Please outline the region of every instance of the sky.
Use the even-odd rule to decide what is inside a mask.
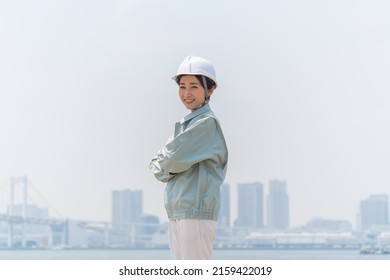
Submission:
[[[209,59],[216,69],[219,85],[209,104],[220,120],[229,150],[229,164],[226,181],[231,187],[232,221],[236,218],[237,199],[236,186],[240,183],[262,182],[267,196],[269,180],[286,180],[289,197],[291,226],[301,226],[314,217],[347,220],[355,225],[360,201],[372,194],[390,194],[390,51],[390,2],[383,0],[339,0],[211,1],[201,0],[195,2],[174,0],[53,1],[49,0],[23,1],[1,0],[0,8],[0,213],[4,213],[9,199],[10,177],[29,176],[29,202],[45,207],[50,206],[52,216],[103,221],[111,220],[111,191],[125,189],[144,190],[144,212],[160,216],[161,221],[167,220],[163,204],[164,184],[155,180],[148,168],[150,160],[173,133],[174,123],[189,113],[178,99],[177,86],[171,79],[181,61],[188,55],[197,55]],[[16,193],[16,202],[21,202],[21,190]]]

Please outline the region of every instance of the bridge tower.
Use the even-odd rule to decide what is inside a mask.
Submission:
[[[10,203],[8,213],[11,217],[15,215],[15,192],[17,187],[22,186],[22,216],[23,220],[22,225],[22,241],[21,245],[23,248],[26,247],[26,229],[27,203],[27,199],[28,179],[26,175],[22,177],[11,177]],[[13,248],[14,230],[14,226],[13,222],[9,222],[9,228],[8,247]]]

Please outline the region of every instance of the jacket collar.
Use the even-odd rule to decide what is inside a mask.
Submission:
[[[207,104],[205,105],[184,117],[180,122],[182,124],[196,117],[209,111],[211,111],[209,104]]]

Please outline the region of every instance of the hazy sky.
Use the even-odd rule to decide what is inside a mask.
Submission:
[[[386,0],[254,1],[185,1],[179,0],[91,1],[14,1],[0,0],[0,212],[4,212],[9,196],[10,177],[27,175],[31,183],[62,216],[80,219],[109,220],[111,213],[111,190],[128,188],[144,190],[145,212],[159,215],[162,220],[166,219],[163,203],[164,184],[156,181],[148,169],[149,161],[173,132],[175,122],[188,113],[178,98],[176,84],[170,79],[183,59],[190,54],[202,56],[210,60],[216,68],[219,85],[210,103],[222,124],[230,154],[229,166],[226,181],[232,188],[233,219],[235,219],[236,183],[263,182],[267,195],[269,179],[286,180],[290,200],[291,226],[300,225],[315,217],[346,219],[354,224],[360,201],[371,194],[390,193],[390,2]],[[28,200],[46,206],[32,189]]]

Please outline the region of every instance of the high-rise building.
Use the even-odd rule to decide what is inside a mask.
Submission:
[[[235,224],[235,227],[242,228],[251,228],[256,229],[264,227],[264,223],[263,218],[264,214],[263,191],[263,185],[258,182],[254,182],[256,183],[238,184],[238,217]]]
[[[287,187],[285,181],[274,180],[270,180],[269,185],[269,194],[267,197],[267,228],[272,229],[276,229],[281,230],[289,228],[289,198],[287,192]]]
[[[220,208],[218,218],[218,228],[229,228],[230,226],[230,189],[228,184],[224,183],[221,187],[220,194]]]
[[[369,198],[360,202],[360,222],[361,230],[369,229],[371,226],[382,225],[389,225],[389,199],[387,195],[383,194],[379,194],[377,195],[372,195],[368,197]]]
[[[117,190],[112,191],[112,223],[114,228],[126,229],[130,229],[134,224],[138,222],[139,217],[143,214],[143,195],[142,191],[134,191],[127,189],[119,191]]]

